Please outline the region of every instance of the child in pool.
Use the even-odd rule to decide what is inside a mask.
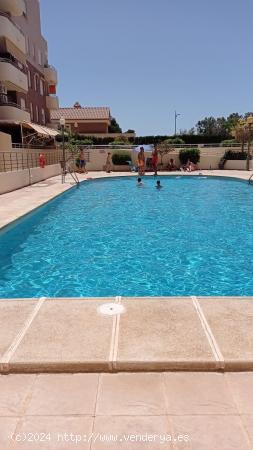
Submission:
[[[159,179],[156,184],[156,188],[159,189],[161,189],[163,186],[162,187],[161,183]]]
[[[144,186],[144,183],[143,183],[141,178],[139,177],[137,181],[137,186],[140,187]]]

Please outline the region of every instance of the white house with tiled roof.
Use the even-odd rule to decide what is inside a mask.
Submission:
[[[111,118],[110,109],[107,107],[82,107],[78,102],[71,108],[61,108],[51,111],[51,122],[56,129],[58,127],[60,118],[63,117],[65,118],[66,128],[70,131],[74,133],[88,135],[107,135],[111,122]]]

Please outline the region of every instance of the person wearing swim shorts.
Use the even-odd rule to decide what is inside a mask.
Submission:
[[[86,163],[84,151],[83,149],[80,150],[79,159],[79,172],[82,173],[88,173],[86,169]]]

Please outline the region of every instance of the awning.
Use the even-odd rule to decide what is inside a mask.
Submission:
[[[22,124],[23,126],[31,128],[36,131],[39,135],[47,137],[54,137],[60,134],[59,133],[57,130],[56,130],[43,126],[29,122],[22,122]]]

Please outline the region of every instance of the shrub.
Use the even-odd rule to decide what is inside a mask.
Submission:
[[[245,152],[235,152],[231,150],[227,150],[224,155],[224,159],[227,160],[247,160],[247,153]],[[250,159],[252,159],[252,157],[250,154]]]
[[[232,144],[236,144],[237,143],[235,139],[228,139],[223,141],[222,140],[221,145],[224,147],[228,147]]]
[[[128,161],[131,161],[131,154],[129,153],[123,152],[119,152],[121,153],[113,153],[112,158],[112,160],[113,164],[118,165],[127,165]]]
[[[179,153],[179,157],[181,164],[186,164],[188,160],[189,160],[195,164],[196,164],[199,162],[200,158],[200,150],[197,148],[189,148],[185,149],[181,149]]]
[[[91,145],[93,144],[93,140],[89,138],[85,138],[87,139],[82,139],[80,142],[81,145]]]
[[[174,137],[176,138],[171,138],[167,139],[164,141],[163,142],[167,144],[168,142],[168,144],[181,145],[185,144],[185,141],[182,139],[178,137]]]
[[[110,144],[111,146],[115,146],[113,145],[117,146],[124,145],[122,146],[129,145],[130,145],[130,142],[127,140],[118,139],[117,141],[117,139],[115,140],[111,143]]]

